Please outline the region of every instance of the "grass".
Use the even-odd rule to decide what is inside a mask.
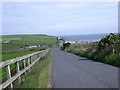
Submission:
[[[36,48],[34,49],[27,49],[23,50],[15,51],[10,52],[2,53],[2,61],[3,61],[14,58],[26,55],[34,52],[42,50],[40,48]],[[0,61],[1,63],[1,59]]]
[[[85,51],[84,49],[83,51],[80,43],[79,46],[74,44],[75,45],[71,45],[69,48],[69,52],[80,56],[85,57],[94,61],[105,63],[111,65],[118,67],[120,67],[120,61],[119,63],[120,59],[118,53],[114,53],[109,51],[109,52],[106,50],[102,51],[98,51],[92,52],[93,48],[96,48],[94,47],[90,48],[90,46],[89,44],[87,48],[87,45],[86,45],[85,49],[86,48],[88,49]],[[109,49],[110,51],[110,48]]]
[[[27,46],[34,45],[49,44],[55,44],[56,42],[56,37],[55,36],[51,36],[38,34],[30,34],[28,35],[3,35],[2,37],[2,51],[4,52],[5,51],[9,51],[13,50],[17,48],[20,48],[22,46],[29,45]],[[3,43],[3,42],[7,41],[9,41],[7,43]]]
[[[38,51],[42,50],[38,48],[34,49],[23,50],[14,52],[3,53],[5,54],[2,55],[2,59],[1,60],[3,61],[17,57],[18,57],[32,53]],[[0,73],[0,77],[2,77],[2,79],[1,78],[0,81],[3,80],[2,81],[6,80],[6,72],[5,68],[5,67],[1,69],[3,70],[0,69],[2,73],[1,75]],[[11,64],[10,67],[13,71],[14,72],[16,65],[15,67],[15,63],[13,64]],[[22,63],[22,61],[21,61],[18,63],[22,66],[23,65],[19,63]],[[27,60],[26,61],[27,63]]]
[[[14,58],[26,55],[27,54],[33,53],[34,52],[42,50],[40,48],[32,49],[22,49],[21,51],[20,47],[23,47],[27,45],[27,46],[38,45],[46,44],[53,45],[56,43],[56,37],[52,36],[37,34],[30,34],[28,35],[2,35],[0,38],[0,43],[2,47],[1,49],[0,47],[0,62],[3,61]],[[1,68],[3,69],[0,68],[0,76],[1,77],[3,78],[0,78],[0,81],[3,80],[4,82],[6,75],[5,68]],[[11,65],[10,64],[11,69],[14,69],[15,68],[15,64]]]
[[[49,75],[50,77],[49,73],[50,75],[51,61],[51,53],[50,52],[43,58],[35,65],[34,66],[31,70],[31,72],[27,74],[27,76],[25,80],[22,84],[17,87],[18,88],[47,88],[48,87],[49,77],[50,79]]]
[[[50,44],[55,44],[56,42],[56,37],[52,36],[45,35],[39,34],[30,34],[26,35],[4,35],[0,37],[0,39],[2,43],[2,52],[0,52],[1,57],[2,55],[2,59],[0,59],[0,61],[3,61],[17,57],[25,55],[33,52],[37,50],[30,51],[28,50],[21,50],[20,46],[21,47],[23,47],[27,45],[28,46],[37,45],[48,44],[52,45]],[[2,41],[1,39],[2,37]]]

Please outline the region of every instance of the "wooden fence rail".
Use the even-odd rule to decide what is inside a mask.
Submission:
[[[18,79],[20,84],[21,82],[21,76],[22,74],[26,74],[26,71],[30,71],[30,69],[36,62],[40,60],[41,57],[43,57],[48,53],[49,49],[48,49],[41,51],[30,54],[20,57],[18,57],[13,59],[7,60],[3,62],[0,62],[0,68],[4,68],[5,67],[6,68],[7,80],[0,85],[0,90],[1,90],[9,86],[10,84],[10,88],[13,88],[13,82],[17,79]],[[15,63],[16,67],[16,73],[13,77],[11,74],[11,72],[10,65]],[[19,61],[22,61],[23,65],[23,69],[21,71],[20,68]]]

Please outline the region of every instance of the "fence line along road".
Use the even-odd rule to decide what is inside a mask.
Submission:
[[[20,57],[8,60],[1,62],[0,63],[0,68],[4,68],[5,67],[6,68],[6,72],[7,80],[0,85],[0,90],[1,90],[9,86],[10,84],[10,88],[13,88],[13,84],[12,84],[17,78],[20,84],[21,82],[21,76],[22,74],[26,74],[27,69],[29,72],[30,70],[30,68],[37,62],[42,58],[40,57],[43,57],[48,53],[49,49],[45,49],[47,50],[40,51],[30,54]],[[12,77],[11,73],[12,75],[10,65],[13,64],[15,63],[16,67],[15,66],[16,70],[16,74],[13,76]],[[20,71],[20,64],[19,66],[20,63],[18,62],[22,61],[23,67],[22,71],[21,69]]]

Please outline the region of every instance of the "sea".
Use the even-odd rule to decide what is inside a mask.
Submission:
[[[109,34],[92,34],[88,35],[64,35],[59,37],[66,39],[65,40],[79,41],[97,41],[102,40],[100,39],[104,37]]]

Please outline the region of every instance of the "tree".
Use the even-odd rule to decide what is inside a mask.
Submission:
[[[116,47],[115,48],[116,44],[120,44],[120,38],[119,34],[110,33],[110,34],[105,37],[102,38],[98,43],[98,48],[97,46],[98,51],[102,51],[105,50],[106,47],[112,47],[114,53],[114,50]]]

